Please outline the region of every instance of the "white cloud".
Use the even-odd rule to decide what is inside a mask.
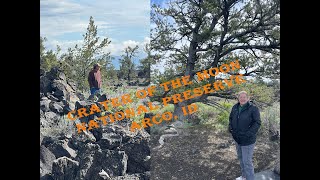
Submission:
[[[120,56],[123,52],[126,47],[130,46],[131,47],[135,47],[137,44],[139,47],[139,54],[142,55],[144,54],[143,49],[145,44],[150,42],[150,38],[145,36],[144,41],[138,42],[139,41],[129,40],[120,42],[114,39],[110,38],[108,39],[112,41],[111,42],[107,47],[102,50],[106,53],[110,52],[112,56]],[[61,49],[61,53],[63,53],[67,52],[68,48],[74,48],[74,47],[77,43],[80,47],[82,45],[83,41],[84,40],[70,40],[62,41],[56,40],[52,40],[50,41],[46,41],[44,44],[47,50],[48,49],[56,50],[56,46],[59,45]],[[100,43],[102,40],[102,38],[100,38]]]
[[[40,27],[41,34],[43,34],[50,39],[55,36],[65,33],[72,32],[78,32],[83,30],[87,26],[87,21],[79,19],[79,16],[83,8],[80,4],[78,4],[66,1],[43,0],[40,0]]]
[[[150,0],[144,0],[135,1],[129,0],[77,0],[40,0],[40,35],[47,38],[49,40],[44,43],[47,49],[57,50],[55,49],[58,44],[61,48],[62,52],[66,52],[69,47],[73,48],[76,44],[81,45],[82,41],[82,36],[86,31],[89,21],[90,16],[92,16],[96,25],[98,26],[98,36],[100,36],[100,41],[107,36],[111,42],[108,47],[103,50],[106,52],[111,52],[111,55],[117,56],[121,55],[125,47],[138,45],[140,50],[139,55],[143,55],[143,46],[149,41],[149,37],[148,29],[144,29],[150,27]]]
[[[55,0],[41,0],[40,3],[41,5],[40,12],[44,14],[44,15],[48,15],[64,13],[75,14],[80,13],[83,9],[84,7],[79,4],[71,2],[64,0],[57,1]]]
[[[44,44],[46,48],[47,49],[49,50],[50,49],[55,51],[57,46],[58,45],[61,49],[61,53],[63,53],[67,52],[68,48],[74,48],[74,47],[77,43],[80,47],[82,44],[82,40],[78,40],[70,41],[72,40],[66,41],[60,41],[56,40],[52,40],[50,41],[46,41]]]
[[[49,39],[53,39],[53,37],[61,35],[65,33],[78,32],[85,32],[87,26],[89,21],[89,17],[93,15],[96,26],[97,24],[100,30],[108,29],[108,32],[116,32],[115,29],[123,27],[129,27],[133,25],[138,26],[145,26],[149,21],[149,16],[146,15],[150,12],[149,0],[140,0],[139,2],[128,0],[107,1],[103,0],[94,0],[96,1],[88,0],[77,1],[65,0],[40,0],[40,20],[41,34]]]
[[[105,50],[105,52],[111,52],[112,55],[116,55],[117,56],[122,54],[125,48],[129,46],[130,47],[135,47],[137,44],[139,47],[139,54],[143,54],[143,49],[146,43],[150,41],[150,38],[145,36],[144,41],[140,42],[132,40],[128,40],[121,42],[116,42],[118,41],[111,42],[111,43]]]
[[[117,40],[113,41],[111,39],[111,42],[108,47],[107,46],[104,50],[104,52],[110,52],[111,54],[112,55],[117,56],[121,55],[126,47],[130,46],[131,47],[135,47],[133,46],[138,45],[140,48],[140,44],[142,44],[142,42],[132,41],[134,40],[129,40],[121,42],[115,41]]]
[[[145,37],[143,42],[143,46],[147,45],[145,44],[150,44],[150,39],[151,41],[150,37]]]
[[[134,46],[141,44],[139,42],[131,40],[126,40],[128,41],[125,41],[121,44],[125,47],[123,48],[128,47],[133,47],[131,48],[136,47]]]

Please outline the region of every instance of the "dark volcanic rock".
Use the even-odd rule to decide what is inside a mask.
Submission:
[[[52,169],[52,176],[54,180],[69,180],[76,179],[77,174],[79,170],[79,162],[78,162],[66,157],[60,157],[53,162]]]

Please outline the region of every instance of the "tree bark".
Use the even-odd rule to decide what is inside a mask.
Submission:
[[[182,107],[186,107],[187,106],[187,102],[185,101],[181,102],[180,102],[176,104],[174,104],[174,108],[173,117],[172,121],[182,121],[182,122],[186,120],[189,116],[187,114],[186,116],[183,114]],[[175,118],[176,117],[178,118]]]
[[[196,54],[197,42],[195,41],[191,41],[190,44],[188,53],[189,55],[187,59],[186,70],[184,74],[184,76],[186,76],[190,75],[190,79],[192,79],[193,75],[192,73],[194,69],[195,65],[196,58]],[[184,115],[182,109],[182,107],[186,107],[186,111],[187,109],[187,105],[191,104],[190,103],[190,101],[184,101],[176,104],[174,104],[174,107],[173,120],[175,120],[175,116],[177,116],[177,120],[182,121],[182,122],[188,119],[189,117],[189,115]],[[194,36],[195,38],[195,34],[194,32]]]

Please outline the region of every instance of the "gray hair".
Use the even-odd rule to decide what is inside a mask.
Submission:
[[[238,91],[237,97],[238,99],[240,95],[243,94],[245,94],[249,99],[249,96],[247,92],[245,91],[240,91],[239,93]]]

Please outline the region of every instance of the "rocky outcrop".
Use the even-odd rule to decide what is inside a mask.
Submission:
[[[117,147],[119,147],[122,142],[122,136],[120,134],[112,133],[103,133],[101,138],[98,142],[98,143],[102,148],[107,149],[113,150],[114,149]]]
[[[273,170],[274,172],[275,173],[279,175],[280,175],[280,158],[278,158],[274,168]]]
[[[79,169],[79,162],[73,160],[67,157],[61,157],[53,161],[52,170],[52,176],[54,180],[57,180],[76,179],[76,176]]]
[[[52,165],[53,161],[57,158],[55,156],[49,149],[42,145],[41,147],[40,145],[40,177],[43,177],[50,174],[52,171]]]
[[[122,176],[126,174],[128,157],[124,151],[111,150],[105,149],[101,149],[99,145],[97,144],[93,144],[89,143],[91,144],[86,144],[86,146],[79,152],[79,156],[76,158],[80,163],[80,170],[78,176],[78,178],[83,179],[90,179],[94,180],[99,178],[99,173],[102,169],[110,176]]]
[[[61,116],[57,115],[56,113],[52,112],[48,111],[50,112],[46,112],[40,113],[40,127],[43,128],[49,128],[57,125]]]
[[[99,103],[108,99],[106,94],[99,95],[95,100],[86,99],[83,94],[77,92],[75,84],[67,79],[65,75],[57,68],[53,68],[50,72],[40,71],[40,77],[41,81],[40,86],[40,127],[41,131],[40,142],[40,179],[52,179],[56,180],[69,179],[81,180],[84,179],[88,180],[119,179],[150,179],[150,151],[149,146],[150,134],[143,129],[133,132],[129,131],[132,120],[125,119],[78,134],[74,123],[88,122],[90,120],[103,115],[98,113],[72,121],[71,127],[74,131],[68,133],[60,132],[52,136],[44,132],[46,130],[53,130],[61,128],[61,122],[67,120],[63,117],[71,110],[76,110],[83,108],[89,110],[92,104],[96,104],[100,109],[104,107]],[[104,116],[112,112],[104,112]]]
[[[75,83],[69,80],[67,80],[65,74],[58,68],[52,68],[50,72],[45,72],[42,70],[40,70],[40,127],[45,128],[49,128],[57,125],[60,117],[66,114],[71,110],[75,108],[75,103],[80,100],[79,94],[76,90]]]
[[[139,173],[128,175],[115,177],[110,179],[113,180],[145,180],[150,179],[150,172],[147,172],[144,174]]]
[[[60,140],[52,141],[54,142],[47,145],[48,148],[57,158],[65,156],[66,157],[71,158],[75,158],[77,154],[76,151],[69,146],[68,139],[63,139],[65,140]]]
[[[142,173],[148,171],[150,171],[150,150],[147,139],[140,139],[142,140],[135,139],[139,141],[137,142],[130,142],[124,145],[123,149],[128,155],[128,172],[131,173]]]

